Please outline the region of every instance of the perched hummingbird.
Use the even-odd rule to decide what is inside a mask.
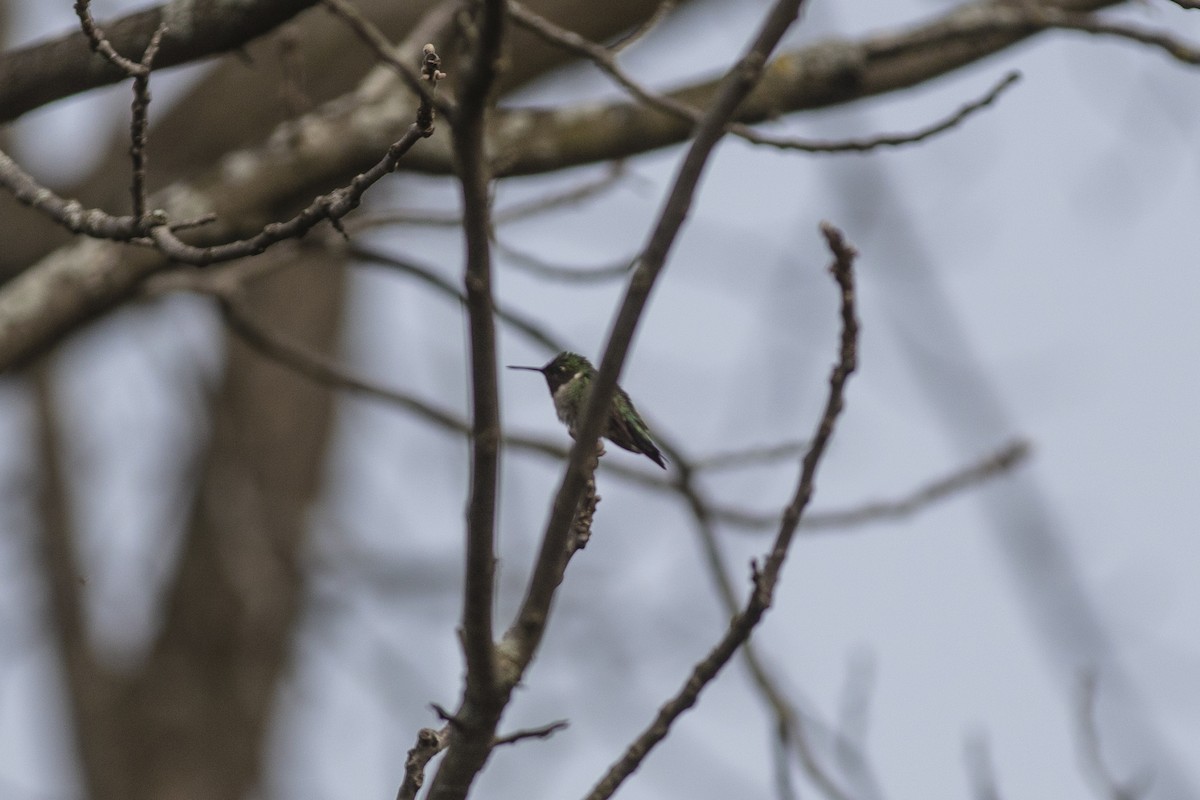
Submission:
[[[541,372],[546,380],[560,421],[565,423],[572,438],[576,438],[576,426],[596,371],[592,364],[584,357],[575,353],[563,351],[542,367],[520,366],[508,366],[512,369]],[[644,454],[661,467],[666,468],[665,460],[650,435],[647,427],[627,394],[618,385],[613,396],[608,420],[603,436],[622,448],[635,453]]]

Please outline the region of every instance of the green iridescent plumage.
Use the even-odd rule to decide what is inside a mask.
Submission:
[[[576,425],[596,371],[592,364],[584,357],[575,353],[564,351],[542,367],[512,366],[508,368],[540,372],[546,379],[559,419],[565,423],[572,438],[576,438]],[[645,455],[665,469],[665,459],[652,439],[648,430],[629,397],[621,388],[617,387],[612,402],[608,421],[603,436],[622,448],[632,452]]]

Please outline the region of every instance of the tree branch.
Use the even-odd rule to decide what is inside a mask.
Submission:
[[[163,36],[161,51],[155,61],[158,69],[184,64],[203,57],[235,49],[270,31],[314,4],[318,0],[244,0],[235,4],[219,0],[195,0],[186,3],[168,2],[131,14],[107,25],[107,39],[115,51],[141,53],[147,49],[155,31],[166,24],[172,29]],[[87,35],[77,30],[53,40],[37,43],[0,55],[0,122],[9,122],[38,107],[82,91],[118,82],[128,76],[127,72],[110,61],[94,57],[89,47]]]
[[[1016,43],[1053,23],[1079,27],[1086,18],[1078,13],[1114,4],[1108,0],[1073,0],[1060,18],[1033,21],[1023,9],[985,0],[958,7],[931,22],[853,42],[829,41],[787,54],[768,65],[759,87],[737,110],[741,122],[761,121],[788,112],[825,107],[914,85],[946,73]],[[312,184],[340,180],[349,171],[371,163],[392,141],[393,132],[411,119],[412,95],[374,76],[367,79],[351,103],[344,98],[280,128],[264,147],[230,154],[205,180],[173,187],[161,201],[178,219],[192,219],[216,210],[221,222],[205,230],[215,240],[259,231],[264,211]],[[147,275],[163,267],[162,259],[78,242],[53,254],[0,289],[0,372],[40,351],[75,327],[128,296]],[[627,103],[568,110],[513,109],[495,112],[489,151],[506,155],[493,166],[496,175],[531,174],[649,151],[687,138],[693,125],[636,105]],[[115,218],[116,231],[105,229],[76,203],[64,211],[64,224],[74,231],[95,230],[107,236],[132,238],[136,232],[133,218]],[[443,174],[451,170],[450,150],[436,139],[406,156],[405,169]],[[697,108],[710,106],[716,85],[710,81],[674,93],[670,96]],[[35,198],[39,188],[14,175],[9,182],[39,208],[48,200]],[[1189,47],[1167,47],[1166,37],[1138,34],[1140,39],[1186,55]],[[1106,22],[1102,32],[1134,38],[1133,32]],[[157,64],[166,63],[167,37]],[[0,174],[12,161],[0,156]],[[113,31],[114,45],[124,46]]]
[[[464,797],[493,749],[496,728],[512,687],[498,682],[494,650],[493,617],[496,508],[501,436],[496,338],[491,275],[490,166],[484,145],[487,114],[496,82],[505,28],[504,0],[479,0],[466,24],[469,49],[452,128],[454,157],[462,193],[466,304],[469,328],[472,405],[472,455],[470,495],[467,512],[465,571],[461,634],[466,664],[465,688],[445,756],[436,773],[429,794],[430,800],[457,800]]]
[[[703,116],[703,110],[678,99],[652,90],[636,80],[618,64],[613,49],[593,43],[533,12],[515,0],[509,0],[510,14],[515,22],[549,42],[590,61],[637,100],[649,107],[687,123],[699,124]],[[846,152],[863,152],[887,146],[897,146],[918,143],[956,127],[968,117],[994,103],[1002,93],[1016,82],[1019,73],[1012,72],[1002,79],[984,97],[965,105],[946,119],[909,133],[901,134],[883,134],[863,139],[821,140],[774,136],[760,132],[742,123],[729,122],[727,131],[752,143],[790,150],[831,153]]]
[[[1019,439],[1010,442],[978,461],[957,469],[947,475],[935,479],[897,498],[856,504],[847,508],[815,512],[808,514],[801,526],[806,533],[860,527],[870,523],[903,519],[947,497],[1016,468],[1030,456],[1031,448],[1028,442]],[[778,523],[778,514],[753,512],[731,509],[714,509],[713,513],[719,521],[744,529],[768,528]]]
[[[835,258],[831,269],[841,293],[841,333],[838,359],[830,377],[830,391],[810,448],[803,458],[801,474],[795,493],[784,514],[780,529],[761,570],[753,564],[753,588],[743,609],[731,622],[725,634],[709,654],[696,665],[680,690],[661,707],[654,721],[634,741],[587,796],[587,800],[606,800],[641,763],[653,747],[665,738],[675,720],[696,702],[701,692],[715,677],[748,638],[771,604],[781,570],[800,520],[813,494],[817,469],[832,436],[835,423],[843,408],[846,382],[857,366],[858,323],[856,313],[852,265],[856,252],[845,243],[840,231],[825,222],[822,231]]]
[[[19,200],[46,213],[72,231],[117,240],[150,237],[161,254],[131,253],[95,242],[79,242],[58,251],[0,288],[0,373],[13,368],[44,349],[78,324],[130,295],[143,279],[167,266],[165,257],[199,266],[256,254],[285,239],[299,237],[326,218],[334,223],[358,205],[367,189],[395,169],[397,162],[416,142],[432,133],[432,111],[427,102],[418,103],[417,118],[400,140],[392,142],[383,158],[364,173],[354,177],[348,185],[318,198],[288,222],[260,225],[264,187],[273,192],[285,185],[294,191],[305,178],[288,167],[306,148],[289,139],[285,146],[278,142],[251,156],[244,152],[229,155],[210,187],[201,184],[171,186],[155,198],[185,221],[216,212],[220,222],[202,230],[209,243],[232,234],[255,232],[248,238],[204,247],[185,243],[176,236],[165,212],[153,211],[141,217],[114,217],[60,197],[39,184],[6,155],[0,152],[0,184],[8,187]],[[425,53],[424,70],[434,81],[439,75],[435,54]],[[323,157],[324,136],[306,143],[310,156]]]
[[[592,381],[587,405],[577,426],[577,436],[564,478],[555,497],[538,556],[520,612],[504,638],[505,649],[513,655],[518,676],[532,658],[544,631],[552,599],[566,567],[569,528],[588,478],[586,467],[596,447],[630,342],[649,295],[688,212],[702,172],[729,119],[760,78],[766,59],[797,15],[803,0],[779,0],[771,9],[752,44],[724,78],[718,96],[699,127],[677,173],[674,183],[647,243],[636,262],[637,266],[614,322],[597,375]]]

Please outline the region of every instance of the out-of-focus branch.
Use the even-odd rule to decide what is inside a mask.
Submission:
[[[152,36],[140,60],[135,62],[119,54],[94,20],[90,12],[90,0],[76,0],[75,10],[91,48],[133,79],[134,100],[131,109],[131,138],[130,155],[132,163],[132,216],[140,221],[145,217],[146,193],[145,149],[147,141],[148,111],[150,100],[149,79],[153,64],[167,29],[165,22],[160,24]]]
[[[645,304],[686,216],[704,168],[729,119],[759,80],[767,58],[798,14],[802,0],[779,0],[770,10],[754,40],[723,80],[718,96],[695,133],[695,137],[681,163],[671,189],[647,243],[637,261],[637,266],[612,328],[598,372],[591,383],[587,405],[576,428],[577,436],[565,474],[555,497],[538,556],[519,613],[504,638],[503,647],[514,662],[516,680],[532,658],[544,632],[552,599],[565,571],[570,525],[589,477],[587,464],[599,439],[619,374]]]
[[[1146,794],[1153,779],[1153,773],[1144,771],[1124,781],[1117,778],[1110,769],[1104,755],[1096,715],[1098,680],[1094,672],[1085,672],[1080,678],[1077,705],[1077,718],[1081,763],[1081,769],[1099,800],[1138,800]]]
[[[164,255],[175,262],[203,266],[260,254],[271,246],[287,239],[299,238],[322,221],[328,220],[336,226],[339,220],[358,206],[367,190],[384,177],[394,172],[401,158],[419,141],[432,135],[433,129],[415,121],[401,138],[392,143],[381,160],[365,172],[355,176],[348,185],[318,197],[303,210],[287,221],[270,223],[250,237],[220,244],[199,246],[186,243],[177,236],[166,211],[156,210],[149,213],[116,217],[98,209],[84,209],[76,201],[63,198],[38,183],[8,156],[0,152],[0,186],[9,189],[18,200],[44,213],[72,232],[120,242],[133,241],[145,245],[148,239]],[[429,107],[423,102],[418,110],[418,117],[432,121]],[[140,193],[145,174],[135,181],[135,191]],[[144,206],[146,198],[138,196],[138,204]],[[435,65],[431,72],[438,74]]]
[[[774,444],[719,452],[695,459],[690,463],[696,471],[714,472],[773,462],[777,460],[801,456],[808,446],[806,442],[784,442],[779,444]]]
[[[42,364],[33,372],[37,431],[37,448],[40,458],[39,515],[43,573],[47,578],[54,633],[61,651],[72,710],[75,736],[84,775],[98,797],[121,797],[129,788],[121,782],[124,776],[120,724],[116,706],[122,686],[118,678],[93,656],[87,629],[82,590],[83,577],[79,569],[75,547],[75,528],[69,513],[70,501],[65,475],[59,413],[54,403],[53,380],[49,364]]]
[[[245,283],[259,275],[254,262],[243,262],[220,271],[168,273],[154,279],[151,292],[188,291],[215,297],[230,329],[258,352],[319,383],[390,403],[450,432],[470,436],[470,425],[456,414],[407,392],[353,375],[334,360],[258,322],[246,308],[241,294]],[[604,470],[627,481],[658,491],[677,491],[689,505],[699,503],[708,519],[739,529],[756,530],[779,524],[779,514],[758,512],[725,506],[702,497],[692,483],[692,473],[769,463],[803,453],[807,446],[793,442],[724,452],[692,460],[661,434],[660,443],[681,474],[676,480],[610,460]],[[1016,468],[1029,457],[1030,445],[1023,440],[1014,440],[982,459],[925,484],[897,499],[857,504],[842,510],[809,513],[801,522],[802,531],[850,529],[876,522],[906,518],[941,500]],[[407,258],[383,253],[366,246],[331,242],[356,259],[385,266],[410,275],[465,306],[466,296],[461,290],[429,268]],[[570,348],[532,320],[497,304],[495,317],[552,353]],[[561,460],[569,456],[569,449],[548,439],[508,433],[503,438],[504,446]],[[278,268],[278,264],[261,266],[264,271]]]
[[[777,774],[782,796],[786,795],[790,770],[788,755],[793,746],[802,766],[823,795],[831,800],[853,800],[841,788],[816,757],[808,743],[801,719],[796,709],[764,665],[753,642],[748,640],[742,647],[741,652],[754,685],[773,717],[778,756]],[[739,612],[740,605],[715,526],[713,507],[693,481],[697,462],[690,462],[667,440],[660,436],[659,443],[679,473],[677,488],[686,501],[695,522],[708,569],[719,598],[731,618]]]
[[[367,246],[352,243],[346,246],[346,253],[353,258],[369,264],[381,265],[410,275],[440,292],[457,300],[465,307],[467,300],[466,295],[457,287],[431,269],[408,258],[387,254]],[[566,349],[535,320],[510,311],[504,306],[494,303],[494,312],[497,318],[529,339],[543,346],[550,352],[557,352]]]
[[[531,11],[516,0],[510,0],[509,9],[514,21],[552,43],[589,60],[637,100],[649,107],[691,124],[698,124],[703,116],[703,111],[671,96],[654,91],[635,79],[618,64],[613,49],[593,43]],[[980,99],[967,104],[945,119],[910,133],[898,134],[883,134],[871,137],[840,140],[811,140],[794,137],[782,137],[765,134],[739,122],[729,122],[728,131],[752,143],[790,150],[831,153],[846,152],[863,152],[887,146],[897,146],[918,143],[956,127],[968,117],[994,103],[1002,93],[1016,82],[1019,76],[1016,72],[1008,74]]]
[[[570,283],[593,283],[613,280],[629,275],[632,265],[629,258],[621,259],[613,263],[596,266],[572,267],[550,263],[533,254],[521,251],[508,244],[497,242],[496,249],[510,264],[525,272],[549,280]]]
[[[1019,439],[1008,443],[982,459],[926,484],[897,499],[877,501],[855,505],[846,509],[814,512],[806,516],[801,526],[804,531],[809,532],[855,528],[879,521],[892,521],[905,518],[947,497],[1014,469],[1028,458],[1031,451],[1029,443]],[[770,527],[778,523],[778,514],[716,508],[713,513],[719,521],[741,529],[760,529]]]
[[[255,154],[235,153],[227,158],[238,163],[238,170],[218,170],[214,185],[173,186],[154,198],[184,221],[216,212],[219,221],[197,232],[210,246],[189,245],[176,236],[165,212],[153,211],[141,217],[113,217],[97,210],[88,210],[41,187],[12,160],[0,152],[0,183],[10,188],[18,199],[49,214],[70,230],[117,240],[150,237],[160,254],[133,254],[94,242],[80,242],[59,251],[0,288],[0,372],[10,369],[49,345],[75,325],[123,298],[148,276],[166,266],[166,258],[201,265],[260,253],[272,244],[301,235],[326,218],[334,223],[358,205],[366,189],[395,169],[396,163],[416,142],[432,133],[432,109],[424,100],[418,104],[417,120],[371,169],[354,177],[347,186],[322,196],[286,223],[261,224],[263,188],[276,192],[282,184],[297,189],[296,176],[288,166],[305,147],[290,139]],[[436,53],[424,52],[423,71],[432,83],[438,77]],[[249,238],[229,242],[227,237],[252,232]],[[320,143],[307,143],[319,151]]]
[[[996,779],[987,737],[981,733],[968,738],[964,744],[964,762],[972,792],[971,797],[975,800],[1002,800]]]
[[[1109,0],[1070,0],[1059,17],[1034,19],[1025,8],[983,0],[960,6],[928,23],[855,41],[829,41],[786,54],[769,64],[757,89],[737,110],[739,121],[754,122],[801,110],[825,107],[912,86],[973,62],[1056,24],[1080,28],[1089,17],[1079,14],[1114,4]],[[389,83],[372,74],[352,98],[334,102],[280,128],[264,147],[230,154],[206,179],[173,187],[160,205],[172,210],[172,217],[186,221],[215,211],[221,221],[205,229],[206,241],[220,242],[261,229],[265,210],[313,184],[341,180],[345,174],[371,163],[393,140],[394,132],[411,119],[412,95],[398,89],[398,78]],[[117,246],[77,243],[64,247],[0,289],[0,371],[37,352],[77,326],[128,296],[145,276],[163,267],[161,258],[127,252]],[[487,150],[504,156],[492,165],[496,176],[542,172],[644,152],[685,140],[695,125],[631,103],[581,108],[496,110]],[[436,139],[406,156],[405,169],[445,174],[452,170],[451,151]],[[717,84],[708,81],[671,93],[671,97],[694,107],[710,107]],[[1095,31],[1132,38],[1186,55],[1190,48],[1167,46],[1163,36],[1137,34],[1106,22]],[[77,231],[97,221],[67,218]]]
[[[515,221],[553,209],[561,208],[590,198],[612,187],[625,177],[624,163],[619,161],[611,163],[605,174],[594,180],[526,202],[514,204],[506,208],[492,210],[493,227]],[[421,210],[393,210],[360,215],[346,225],[348,231],[353,232],[394,225],[404,225],[459,228],[462,224],[462,214],[453,212],[436,212]]]
[[[155,32],[165,25],[171,29],[163,36],[161,51],[155,61],[158,69],[190,62],[203,57],[235,49],[268,32],[317,2],[313,0],[244,0],[235,4],[219,0],[195,0],[186,3],[168,2],[129,15],[106,25],[106,38],[116,52],[141,53],[147,49]],[[127,72],[110,61],[94,57],[89,48],[86,34],[77,30],[61,37],[0,54],[0,122],[8,122],[35,108],[78,92],[118,82],[128,76]]]
[[[816,472],[832,436],[835,424],[844,406],[845,385],[857,366],[858,324],[854,291],[853,264],[856,253],[844,240],[841,231],[824,222],[822,231],[834,256],[831,270],[840,290],[841,331],[837,361],[831,373],[829,394],[810,446],[802,461],[801,474],[793,497],[785,511],[779,532],[761,568],[752,564],[753,588],[741,612],[734,617],[722,638],[707,656],[696,665],[680,690],[661,707],[652,723],[637,737],[587,796],[587,800],[606,800],[640,765],[651,749],[665,738],[675,720],[696,702],[701,692],[746,641],[771,604],[784,562],[801,518],[814,492]]]

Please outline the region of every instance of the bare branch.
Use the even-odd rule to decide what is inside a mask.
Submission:
[[[825,107],[912,86],[978,60],[1045,29],[1018,8],[985,0],[976,0],[922,24],[853,41],[830,41],[806,47],[770,62],[758,89],[737,110],[740,121],[755,122],[795,111]],[[203,183],[174,187],[172,207],[188,206],[179,216],[190,219],[220,207],[220,222],[206,232],[208,242],[253,233],[259,226],[247,223],[304,186],[341,180],[346,171],[372,162],[393,141],[388,133],[411,120],[411,98],[395,85],[382,87],[377,80],[350,102],[343,98],[280,128],[281,137],[299,145],[282,150],[266,146],[233,154],[221,166],[239,165],[237,172],[219,168]],[[129,296],[147,274],[163,267],[160,261],[78,243],[61,249],[0,289],[0,371],[30,357],[90,318]],[[625,103],[564,110],[506,109],[495,111],[491,151],[505,156],[493,166],[497,175],[530,174],[648,151],[684,140],[695,126],[653,110]],[[97,219],[75,202],[62,223],[74,231],[127,240],[140,234],[133,217]],[[47,193],[0,155],[0,179],[34,208],[68,202]],[[429,147],[416,148],[404,160],[405,169],[442,174],[452,171],[450,153],[434,139]],[[718,84],[709,81],[672,93],[672,97],[695,107],[708,107]],[[1073,13],[1111,6],[1111,0],[1075,0]],[[157,64],[167,64],[173,35],[166,34]],[[109,29],[115,46],[133,51],[118,39],[114,26]],[[159,21],[157,17],[138,45],[143,46]],[[9,86],[0,68],[0,98]],[[267,3],[239,3],[259,9]]]
[[[604,800],[612,795],[624,780],[637,769],[652,748],[665,738],[675,720],[696,702],[701,692],[717,675],[749,637],[771,604],[781,570],[800,520],[813,494],[817,469],[831,438],[836,421],[844,407],[845,384],[857,366],[858,323],[856,313],[852,265],[856,254],[836,228],[824,222],[822,231],[834,256],[831,269],[841,293],[841,332],[838,360],[831,373],[829,393],[810,448],[803,458],[801,474],[795,493],[784,514],[779,532],[761,570],[753,564],[753,588],[743,610],[734,617],[722,638],[707,656],[696,665],[682,687],[660,709],[655,719],[634,741],[587,796],[587,800]]]
[[[382,387],[348,374],[329,358],[256,322],[249,314],[241,297],[236,293],[217,294],[224,319],[234,333],[260,353],[319,383],[335,386],[392,403],[444,428],[466,433],[465,424],[450,414],[408,393]]]
[[[495,505],[499,465],[500,426],[495,323],[491,282],[490,223],[490,172],[484,150],[485,116],[496,77],[503,32],[503,2],[489,0],[481,4],[471,24],[475,27],[470,64],[466,68],[453,138],[462,188],[463,226],[466,251],[465,292],[470,334],[472,402],[473,406],[471,495],[468,507],[465,591],[462,624],[467,667],[465,705],[492,709],[497,703],[495,667],[493,660],[493,624]],[[435,780],[434,795],[439,788]]]
[[[464,292],[430,268],[417,263],[411,259],[384,253],[369,247],[357,244],[349,244],[345,252],[351,257],[369,264],[381,265],[412,276],[447,296],[455,299],[465,307],[467,300]],[[511,311],[505,306],[493,304],[496,317],[524,336],[544,347],[550,352],[558,352],[566,348],[536,321]]]
[[[1003,93],[1018,82],[1021,76],[1019,72],[1012,71],[999,80],[988,92],[978,99],[964,105],[948,117],[908,133],[880,134],[870,137],[827,140],[816,140],[768,136],[746,126],[735,128],[734,132],[753,143],[785,149],[793,149],[815,153],[865,152],[884,147],[900,146],[922,142],[956,127],[969,117],[993,104]]]
[[[427,106],[438,108],[444,115],[453,116],[452,104],[433,93],[439,80],[445,77],[444,73],[437,73],[430,76],[428,72],[414,70],[410,63],[404,60],[403,53],[397,56],[397,49],[374,23],[368,19],[348,0],[321,0],[324,6],[335,16],[345,21],[361,40],[369,46],[379,60],[391,67],[411,91],[421,98]],[[458,3],[446,3],[438,13],[447,20],[458,10]],[[445,23],[435,22],[439,27]]]
[[[702,458],[694,459],[691,463],[691,467],[698,471],[714,472],[724,470],[741,468],[799,456],[807,449],[809,443],[799,442],[784,442],[779,444],[745,448],[712,454]],[[676,457],[672,461],[679,461]]]
[[[632,268],[631,259],[625,258],[610,264],[582,267],[569,267],[550,263],[533,254],[521,251],[510,245],[496,241],[496,249],[514,266],[529,274],[552,280],[570,283],[591,283],[602,282],[628,276]]]
[[[514,0],[508,5],[514,21],[551,43],[562,47],[592,62],[635,98],[648,106],[693,124],[698,124],[704,115],[701,110],[671,96],[655,92],[634,79],[616,61],[614,51],[594,43],[534,13]],[[883,134],[863,139],[829,140],[811,140],[794,137],[777,137],[757,131],[742,123],[730,122],[727,127],[728,131],[752,143],[788,150],[831,153],[844,152],[863,152],[886,146],[898,146],[921,142],[957,126],[970,116],[995,102],[1001,94],[1018,80],[1020,74],[1011,72],[999,82],[982,98],[966,105],[949,117],[911,133],[901,134]]]
[[[149,66],[129,59],[117,52],[96,23],[90,13],[90,0],[75,0],[74,9],[80,21],[81,28],[88,41],[92,51],[98,53],[129,77],[136,77],[149,73]],[[165,22],[160,24],[144,51],[157,50],[158,45],[154,38],[161,40],[161,31],[165,31]]]
[[[492,214],[493,227],[497,226],[584,201],[614,186],[626,176],[624,162],[616,161],[611,163],[603,175],[597,179],[527,202],[514,204],[506,208],[494,210]],[[462,224],[462,214],[454,212],[436,212],[424,210],[391,210],[362,215],[346,226],[352,232],[394,225],[404,225],[459,228]]]
[[[118,241],[151,240],[156,248],[176,262],[202,266],[259,254],[278,242],[302,236],[324,219],[335,223],[359,205],[366,191],[377,182],[394,171],[401,158],[419,141],[432,135],[432,107],[423,98],[417,110],[417,119],[399,140],[392,143],[381,160],[365,172],[355,176],[348,185],[318,197],[307,207],[288,221],[271,223],[249,238],[203,247],[187,244],[175,235],[178,226],[170,225],[165,211],[156,210],[146,214],[117,218],[97,209],[85,209],[76,201],[64,199],[39,184],[4,153],[0,152],[0,185],[9,189],[19,201],[46,214],[71,232]],[[442,74],[438,69],[440,62],[431,45],[427,45],[423,57],[423,75],[434,84]],[[141,192],[140,183],[135,190]]]
[[[397,793],[396,800],[414,800],[423,785],[425,776],[425,767],[431,759],[445,748],[448,740],[448,725],[439,730],[424,727],[418,731],[416,744],[408,752],[405,763],[405,775]]]
[[[303,176],[271,169],[296,157],[298,147],[288,146],[285,153],[270,149],[247,162],[243,152],[229,155],[240,164],[236,172],[218,170],[224,193],[206,194],[200,185],[168,187],[160,198],[167,204],[182,210],[180,224],[170,225],[165,212],[152,211],[142,217],[115,217],[56,195],[22,170],[12,159],[0,151],[0,185],[9,189],[18,200],[48,215],[73,232],[120,241],[151,239],[162,255],[181,262],[202,265],[257,254],[279,241],[300,236],[324,219],[335,222],[356,207],[369,187],[389,173],[417,141],[432,134],[432,109],[422,100],[417,111],[417,120],[399,141],[392,142],[383,158],[345,187],[321,196],[288,222],[267,224],[248,238],[205,247],[184,243],[173,232],[210,213],[212,205],[220,204],[227,213],[219,215],[221,222],[197,232],[208,240],[245,230],[261,209],[248,207],[258,197],[249,191],[256,177],[266,173],[284,184]],[[142,280],[168,265],[161,257],[135,254],[78,242],[60,250],[0,288],[0,373],[42,351],[76,325],[129,295]],[[424,52],[424,69],[433,81],[439,74],[435,53]]]
[[[38,505],[40,529],[39,546],[42,570],[46,578],[53,631],[62,652],[62,664],[80,749],[81,766],[91,785],[111,793],[121,793],[121,780],[111,765],[121,758],[115,705],[123,687],[118,677],[96,658],[90,643],[82,589],[84,577],[80,570],[76,549],[76,527],[70,513],[71,506],[64,458],[61,422],[54,400],[53,381],[50,365],[43,362],[32,372],[36,404],[36,445],[40,458]]]
[[[491,169],[484,147],[488,107],[495,87],[505,28],[505,0],[482,0],[472,6],[472,16],[465,20],[468,50],[452,132],[453,150],[462,193],[463,226],[466,266],[464,279],[469,333],[472,408],[471,477],[467,514],[465,570],[461,635],[466,664],[465,686],[457,715],[460,725],[451,728],[449,750],[439,767],[429,793],[430,800],[457,800],[464,797],[492,751],[496,728],[512,688],[498,680],[493,629],[496,505],[501,437],[495,320],[493,310],[490,202]]]
[[[703,170],[730,117],[756,84],[768,56],[797,15],[803,0],[779,0],[771,9],[753,43],[724,78],[717,99],[696,131],[694,140],[682,162],[664,206],[641,256],[615,321],[597,374],[592,382],[587,406],[577,427],[577,438],[564,476],[554,500],[550,518],[520,612],[504,638],[504,647],[515,655],[517,677],[532,658],[544,632],[551,602],[565,569],[569,529],[587,480],[587,462],[599,438],[605,414],[614,392],[617,378],[645,304],[689,209]]]
[[[496,746],[510,744],[533,738],[544,739],[548,738],[555,733],[568,727],[569,723],[565,720],[560,720],[535,728],[518,730],[510,734],[498,737],[492,742]]]
[[[218,0],[194,0],[188,3],[168,2],[134,13],[108,24],[105,38],[115,52],[141,53],[147,49],[155,31],[170,22],[172,29],[163,36],[161,54],[155,59],[161,69],[241,47],[315,4],[317,0],[244,0],[235,4]],[[118,82],[129,76],[130,72],[107,59],[100,61],[92,58],[87,35],[77,30],[53,40],[35,43],[0,55],[0,122],[8,122],[33,109],[81,91]]]
[[[1200,48],[1164,33],[1145,29],[1117,21],[1109,21],[1093,15],[1064,10],[1048,6],[1026,4],[1017,5],[1013,10],[1015,17],[1008,22],[1013,25],[1028,24],[1044,29],[1053,28],[1078,31],[1091,34],[1113,36],[1157,48],[1173,58],[1187,65],[1200,65]]]
[[[803,768],[822,793],[832,800],[853,800],[825,770],[810,746],[804,726],[799,714],[762,662],[753,641],[747,640],[740,649],[754,685],[773,716],[776,741],[778,747],[776,773],[781,796],[787,796],[790,788],[790,767],[787,756],[793,748]],[[658,441],[679,472],[679,480],[675,487],[685,499],[693,516],[710,576],[713,580],[719,597],[731,618],[737,615],[740,605],[734,585],[729,573],[714,523],[714,510],[693,481],[696,462],[691,462],[668,440],[660,436]]]
[[[1008,443],[981,460],[928,483],[899,498],[856,505],[846,509],[814,512],[806,516],[801,527],[807,532],[814,532],[859,527],[876,521],[892,521],[906,518],[947,497],[1016,468],[1029,457],[1031,450],[1029,443],[1019,439]],[[722,522],[744,529],[762,529],[778,524],[778,514],[714,508],[714,517]]]
[[[142,219],[146,212],[146,157],[145,153],[147,142],[148,112],[151,99],[149,88],[149,79],[154,59],[159,49],[162,38],[167,29],[164,23],[155,32],[141,59],[139,72],[134,75],[133,86],[134,98],[131,109],[131,139],[130,154],[132,165],[132,183],[131,187],[132,213],[135,218]]]

